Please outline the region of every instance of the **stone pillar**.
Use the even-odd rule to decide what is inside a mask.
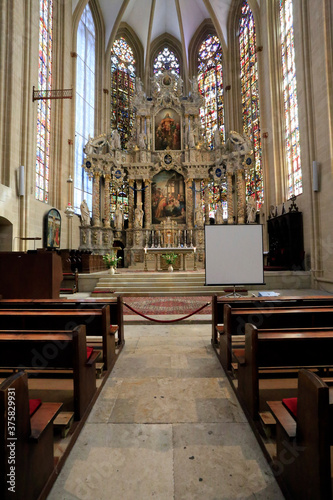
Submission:
[[[202,205],[202,201],[201,185],[201,181],[200,179],[196,179],[194,182],[195,189],[195,193],[194,197],[195,201],[195,207],[199,206],[197,205]]]
[[[147,145],[147,150],[150,151],[151,149],[151,138],[150,121],[150,116],[146,116],[146,127]]]
[[[110,187],[111,175],[109,174],[105,174],[104,198],[104,227],[110,227]]]
[[[93,187],[92,208],[92,212],[93,226],[97,227],[101,227],[100,212],[100,181],[101,173],[99,172],[94,172],[93,181]]]
[[[233,176],[231,172],[227,172],[227,197],[228,217],[228,224],[233,224],[234,222],[233,218],[234,214],[233,199],[233,193],[232,178]]]
[[[129,181],[129,186],[128,201],[129,205],[128,210],[128,228],[131,229],[133,228],[134,210],[134,193],[133,189],[134,185],[134,180],[132,179],[130,180]]]
[[[208,224],[209,224],[210,220],[209,219],[209,191],[208,187],[209,179],[205,179],[204,182],[204,194],[205,212],[205,223]]]
[[[184,139],[184,143],[183,148],[186,149],[188,148],[188,143],[189,125],[189,115],[186,114],[185,117],[185,122]]]
[[[146,228],[150,228],[152,223],[151,201],[151,182],[149,179],[145,179],[144,182],[146,188],[145,191],[145,201],[144,208],[145,222],[144,227]]]
[[[192,229],[193,228],[194,218],[194,200],[192,186],[193,180],[194,179],[190,178],[186,180],[186,224],[188,229]]]
[[[138,144],[139,135],[141,130],[140,116],[138,115],[137,114],[136,121],[136,144]]]
[[[245,222],[245,209],[246,205],[245,188],[245,174],[244,169],[238,169],[237,172],[236,182],[237,184],[237,223],[240,224],[244,224]]]
[[[140,206],[138,205],[142,204],[142,190],[141,192],[142,186],[142,180],[136,180],[137,198],[136,206]]]

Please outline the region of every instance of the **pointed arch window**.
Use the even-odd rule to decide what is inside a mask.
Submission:
[[[120,135],[122,148],[125,149],[130,138],[131,131],[134,123],[134,115],[132,105],[132,101],[134,96],[136,71],[133,50],[127,42],[124,37],[121,37],[114,42],[111,53],[111,118],[110,120],[111,130],[117,129]]]
[[[82,167],[84,154],[83,149],[90,136],[94,136],[95,89],[95,25],[89,5],[87,4],[82,15],[78,26],[77,37],[76,83],[76,104],[75,127],[75,162],[74,185],[74,209],[76,213],[80,213],[80,205],[84,198],[88,205],[90,211],[92,211],[92,182]]]
[[[171,74],[172,73],[179,76],[180,67],[178,58],[168,47],[164,47],[164,49],[159,52],[154,61],[153,69],[155,75],[159,75],[166,70],[171,70]]]
[[[208,35],[199,48],[198,59],[198,78],[199,92],[203,95],[205,104],[200,110],[201,121],[206,133],[206,140],[209,146],[213,148],[213,137],[215,129],[219,129],[221,136],[221,140],[225,141],[224,116],[224,99],[223,82],[222,59],[222,50],[220,42],[216,35]]]
[[[255,25],[253,15],[247,1],[245,0],[242,6],[239,24],[239,40],[240,62],[240,77],[242,101],[243,133],[250,138],[253,148],[253,161],[246,174],[246,193],[247,197],[253,197],[257,202],[258,210],[263,202],[263,188],[262,157],[260,127],[260,112],[259,99],[258,76],[258,67],[256,49],[256,36]]]
[[[280,17],[281,39],[282,61],[283,83],[283,93],[285,124],[285,132],[286,160],[288,176],[287,185],[287,194],[289,199],[293,195],[298,195],[302,193],[302,176],[300,152],[297,88],[293,25],[293,4],[292,0],[280,0]]]
[[[35,194],[35,198],[40,201],[47,203],[49,202],[49,179],[50,157],[50,142],[51,104],[51,100],[39,100],[37,108],[37,136],[36,159]],[[40,0],[39,5],[39,54],[38,77],[38,90],[51,90],[52,86],[52,52],[53,30],[53,0]]]

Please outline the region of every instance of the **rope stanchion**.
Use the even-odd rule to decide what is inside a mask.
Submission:
[[[148,320],[151,321],[159,323],[172,323],[184,320],[199,312],[206,307],[212,303],[208,302],[196,310],[180,318],[169,320],[161,320],[154,318],[148,316],[136,310],[124,301],[123,305],[129,308],[131,311]]]

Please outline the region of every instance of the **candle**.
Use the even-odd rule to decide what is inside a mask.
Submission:
[[[144,250],[146,254],[147,252],[147,248],[145,246]]]

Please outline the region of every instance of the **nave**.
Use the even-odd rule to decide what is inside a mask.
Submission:
[[[284,498],[211,345],[211,324],[189,324],[125,324],[125,345],[89,416],[47,500],[145,500],[152,497],[161,500],[208,500],[259,499],[276,500]],[[197,316],[198,321],[205,316]]]

